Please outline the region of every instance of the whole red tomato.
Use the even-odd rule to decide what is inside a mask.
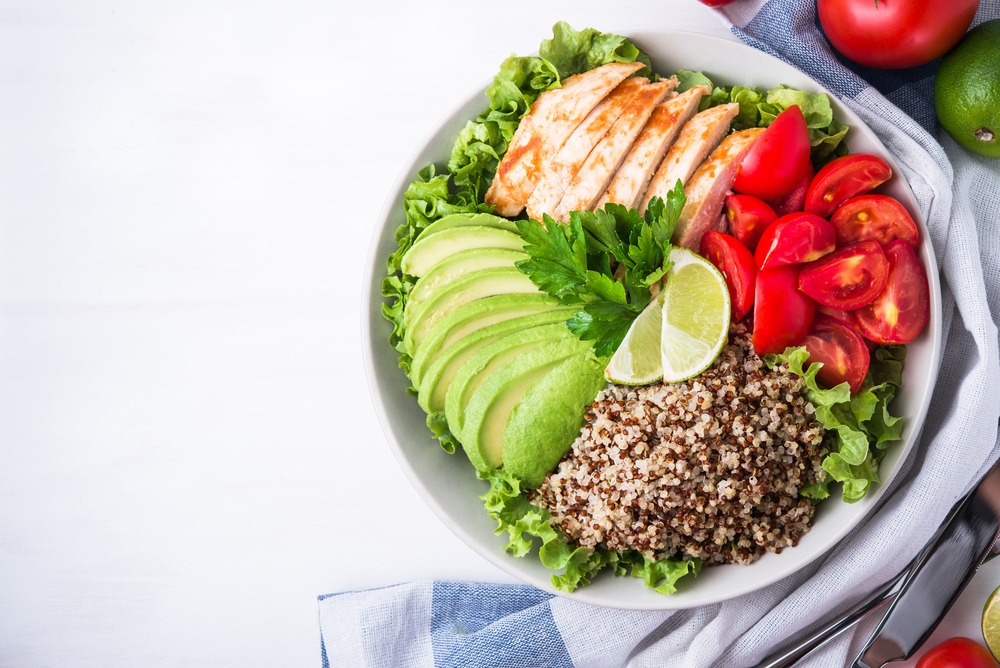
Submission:
[[[955,637],[946,640],[926,652],[917,663],[917,668],[997,668],[997,663],[987,649],[969,638],[961,637]]]
[[[852,61],[872,67],[894,69],[921,65],[941,56],[955,45],[968,29],[979,5],[979,0],[818,0],[817,5],[820,22],[827,37],[838,51]]]

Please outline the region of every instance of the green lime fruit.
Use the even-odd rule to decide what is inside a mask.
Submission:
[[[671,268],[667,274],[667,281],[663,291],[663,313],[661,340],[661,363],[664,382],[677,382],[697,376],[711,366],[728,340],[731,308],[728,288],[724,277],[711,263],[687,249],[675,248],[670,252]]]
[[[642,385],[654,383],[662,379],[661,345],[663,298],[665,294],[661,291],[640,314],[633,323],[621,344],[614,354],[605,370],[606,379],[618,385]]]
[[[995,658],[1000,657],[1000,588],[997,588],[988,598],[983,610],[981,627],[983,636],[987,646]]]
[[[955,48],[943,57],[935,81],[935,107],[941,125],[963,147],[979,155],[992,158],[1000,158],[1000,19],[995,19],[981,24],[967,33]]]

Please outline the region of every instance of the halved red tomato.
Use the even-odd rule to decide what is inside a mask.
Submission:
[[[809,330],[815,311],[815,303],[797,288],[799,267],[792,265],[783,265],[774,268],[759,270],[757,276],[755,294],[754,319],[752,337],[755,352],[759,355],[784,352],[785,347],[799,345]]]
[[[895,240],[886,245],[883,249],[889,264],[888,277],[882,292],[867,306],[851,311],[852,318],[864,336],[875,343],[888,344],[905,344],[914,340],[921,332],[927,323],[930,307],[929,285],[925,271],[913,248],[903,240]]]
[[[870,354],[862,337],[849,322],[823,314],[817,313],[808,334],[803,338],[803,344],[809,353],[809,362],[820,362],[824,365],[817,374],[818,380],[828,387],[833,387],[847,381],[852,393],[856,393],[860,388],[867,374],[870,363]]]
[[[803,211],[806,193],[814,175],[811,165],[798,185],[787,195],[772,204],[775,211],[779,216],[794,212]]]
[[[798,212],[779,217],[766,228],[756,248],[755,259],[759,268],[769,268],[781,265],[810,262],[835,250],[836,242],[834,229],[828,221],[809,213]]]
[[[751,195],[767,201],[780,199],[792,191],[802,180],[804,174],[811,170],[809,132],[803,115],[798,105],[793,105],[780,112],[757,140],[741,162],[733,184],[733,190],[738,193]]]
[[[916,249],[919,242],[919,232],[916,224],[908,212],[899,201],[889,196],[877,194],[868,194],[850,198],[837,208],[830,219],[836,233],[838,244],[846,244],[861,240],[873,240],[884,245],[896,239],[902,239]]]
[[[761,199],[749,195],[731,194],[725,198],[725,212],[729,226],[729,232],[752,252],[756,247],[758,242],[766,227],[778,217],[775,211]]]
[[[820,304],[836,309],[851,310],[867,305],[881,293],[887,280],[889,265],[880,245],[874,241],[859,241],[831,253],[803,267],[799,276],[799,288]]]
[[[753,303],[757,269],[750,251],[735,237],[713,230],[705,233],[701,239],[700,253],[713,264],[724,275],[730,295],[733,320],[739,321],[748,313]]]
[[[888,180],[892,174],[892,170],[882,158],[871,154],[858,153],[848,155],[835,159],[820,169],[813,178],[807,190],[804,210],[825,218],[830,216],[837,207],[849,198],[869,191]]]

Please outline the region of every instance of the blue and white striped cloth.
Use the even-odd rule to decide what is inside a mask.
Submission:
[[[972,156],[935,128],[932,82],[936,64],[899,72],[862,69],[838,59],[819,32],[812,0],[750,0],[721,11],[741,40],[795,65],[836,92],[871,127],[895,157],[912,188],[930,232],[943,279],[943,329],[945,349],[939,380],[916,457],[923,462],[910,467],[880,511],[820,562],[763,590],[720,604],[679,612],[639,612],[596,608],[553,596],[528,586],[445,582],[421,582],[365,591],[327,595],[319,598],[322,656],[324,667],[546,667],[605,668],[616,666],[737,667],[753,666],[789,637],[836,610],[850,607],[875,584],[887,580],[905,565],[932,534],[949,506],[1000,453],[997,429],[1000,406],[995,393],[1000,384],[997,322],[1000,318],[1000,162]],[[814,653],[803,665],[840,666],[848,664],[872,629],[871,619]],[[1000,17],[1000,0],[983,0],[975,22]]]

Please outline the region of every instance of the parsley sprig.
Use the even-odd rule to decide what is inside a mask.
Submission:
[[[571,212],[569,224],[562,224],[546,215],[542,222],[530,219],[516,222],[529,258],[518,262],[516,266],[542,290],[567,305],[577,305],[581,308],[566,322],[569,329],[583,341],[593,341],[594,352],[601,357],[612,355],[624,338],[633,321],[651,300],[650,287],[659,282],[670,268],[671,237],[686,199],[680,182],[664,199],[656,197],[651,200],[644,214],[617,204],[607,204],[603,210]]]

